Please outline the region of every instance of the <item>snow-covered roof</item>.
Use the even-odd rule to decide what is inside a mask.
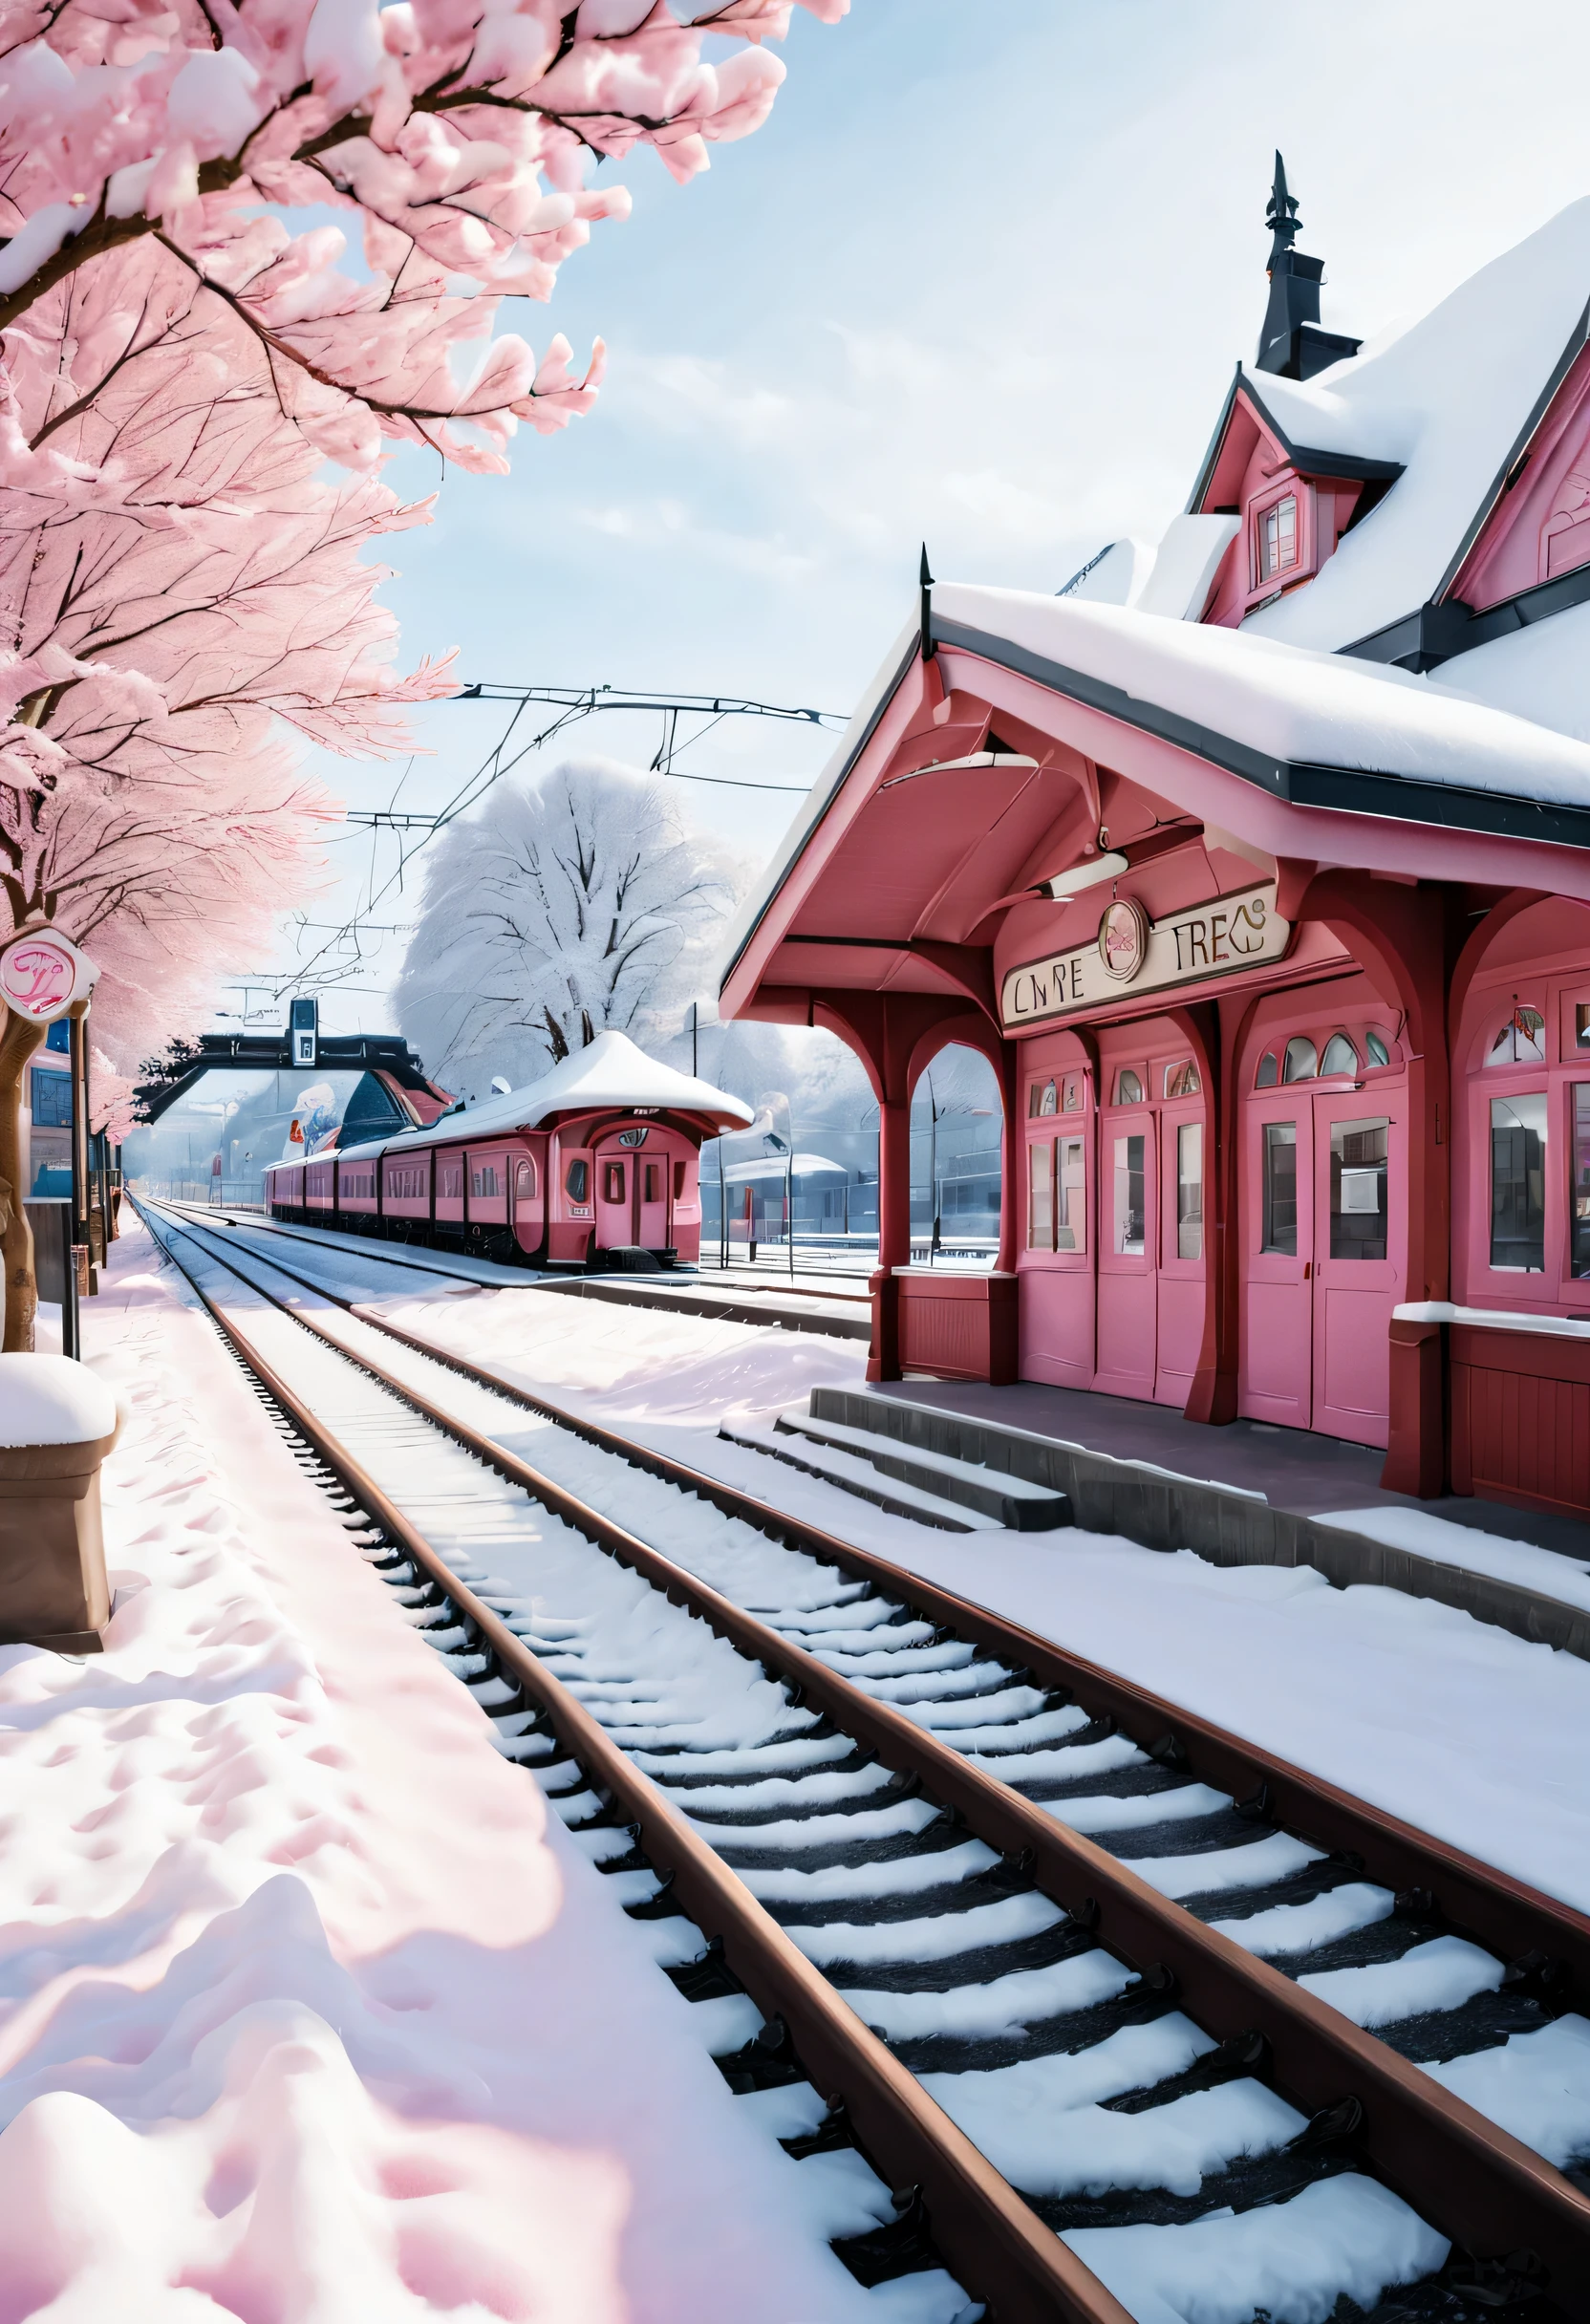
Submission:
[[[774,1155],[725,1165],[721,1174],[725,1182],[738,1183],[775,1179],[782,1181],[788,1175],[800,1177],[825,1173],[849,1175],[847,1167],[816,1153],[796,1151],[792,1157]]]
[[[1448,820],[1444,804],[1396,790],[1397,782],[1495,796],[1495,828],[1511,828],[1522,811],[1526,837],[1561,837],[1561,831],[1536,827],[1534,809],[1550,805],[1575,810],[1572,834],[1589,828],[1590,742],[1397,668],[1257,635],[1251,623],[1236,631],[1068,597],[946,582],[933,590],[934,640],[982,654],[1125,722],[1159,736],[1282,796],[1291,796],[1295,770],[1339,770],[1380,778],[1374,801],[1331,801],[1431,823]],[[858,716],[739,916],[724,955],[723,985],[861,757],[880,711],[912,664],[898,658],[907,632],[881,667],[869,693],[867,718]]]
[[[1367,770],[1415,781],[1590,808],[1590,745],[1387,665],[1311,650],[1242,630],[1161,619],[1128,609],[1000,589],[941,584],[934,592],[935,635],[971,643],[978,636],[1017,648],[1050,667],[1032,674],[1066,692],[1069,678],[1090,681],[1085,699],[1109,712],[1249,774],[1221,743],[1275,767],[1302,764]]]
[[[1245,370],[1242,382],[1295,446],[1401,463],[1406,471],[1365,519],[1347,533],[1314,580],[1247,620],[1246,631],[1332,652],[1387,627],[1434,598],[1454,569],[1557,381],[1562,357],[1580,335],[1590,289],[1590,202],[1574,203],[1525,241],[1483,268],[1419,321],[1303,382]]]
[[[341,1149],[340,1158],[479,1138],[540,1127],[558,1114],[612,1108],[677,1111],[707,1116],[718,1130],[745,1128],[753,1119],[752,1109],[743,1101],[648,1056],[621,1032],[609,1029],[555,1065],[541,1080],[484,1104],[441,1116],[435,1124]]]

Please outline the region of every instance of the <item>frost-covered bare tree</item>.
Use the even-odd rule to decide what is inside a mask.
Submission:
[[[743,874],[720,845],[686,823],[665,781],[595,757],[566,762],[533,786],[501,785],[475,815],[443,832],[430,856],[421,912],[394,997],[400,1029],[441,1082],[473,1097],[502,1074],[519,1087],[609,1026],[656,1050],[675,1033],[691,997],[711,990],[710,961]]]

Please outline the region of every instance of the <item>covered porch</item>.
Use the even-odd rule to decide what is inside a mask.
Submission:
[[[721,1013],[828,1027],[850,1044],[866,1068],[880,1110],[879,1242],[868,1378],[1067,1385],[1170,1406],[1192,1424],[1263,1418],[1384,1450],[1386,1490],[1435,1496],[1450,1476],[1446,1351],[1436,1324],[1395,1313],[1450,1299],[1453,1120],[1449,1019],[1493,932],[1544,895],[1590,900],[1590,748],[1500,713],[1441,696],[1401,672],[1107,607],[948,586],[926,594],[733,936]],[[996,1073],[1004,1127],[999,1247],[991,1273],[955,1279],[910,1266],[910,1101],[919,1075],[953,1042],[981,1051]],[[1291,1168],[1292,1237],[1268,1225],[1278,1154]],[[1289,1115],[1291,1156],[1264,1131],[1278,1112]]]

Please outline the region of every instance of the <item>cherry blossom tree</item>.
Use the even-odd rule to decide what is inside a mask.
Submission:
[[[499,1073],[521,1086],[604,1029],[616,1028],[655,1049],[677,1031],[682,1002],[706,987],[709,959],[736,896],[741,871],[709,837],[686,824],[666,782],[600,758],[566,762],[534,786],[504,783],[433,844],[420,915],[393,998],[399,1026],[434,1075],[468,1095],[481,1095]]]
[[[427,442],[469,467],[497,470],[519,421],[545,431],[589,406],[601,371],[600,344],[579,378],[561,335],[539,360],[518,335],[489,336],[503,296],[548,298],[562,260],[588,240],[594,220],[628,214],[625,189],[593,182],[593,165],[648,143],[681,183],[706,167],[710,143],[747,136],[766,118],[784,70],[762,44],[784,36],[794,5],[836,22],[849,0],[730,0],[677,13],[659,0],[0,0],[0,323],[10,362],[11,333],[73,272],[104,254],[156,243],[256,340],[283,409],[326,454],[367,468],[384,437]],[[343,271],[344,234],[327,224],[292,230],[277,213],[330,207],[351,212],[362,230],[362,269]],[[24,483],[37,451],[10,416],[0,433],[0,482]],[[461,384],[454,360],[480,342],[475,377]]]
[[[274,917],[321,875],[320,834],[336,810],[322,789],[295,772],[291,731],[349,756],[383,755],[406,746],[405,706],[454,690],[446,665],[400,678],[391,662],[396,622],[374,599],[386,570],[359,559],[373,541],[428,518],[429,503],[404,507],[376,476],[333,476],[277,397],[247,326],[198,291],[189,273],[154,237],[66,276],[28,316],[26,358],[13,369],[14,414],[31,445],[49,443],[75,488],[0,494],[0,938],[31,919],[50,919],[101,961],[93,1030],[117,1076],[159,1035],[203,1021],[223,961],[269,936]],[[6,1230],[7,1347],[30,1344],[33,1292],[16,1136],[20,1075],[38,1033],[12,1017],[0,1043],[0,1177],[10,1182],[11,1223]]]

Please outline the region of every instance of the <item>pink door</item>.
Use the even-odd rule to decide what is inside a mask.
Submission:
[[[1101,1391],[1146,1400],[1154,1398],[1157,1367],[1157,1251],[1160,1211],[1154,1116],[1146,1103],[1104,1111],[1100,1118],[1100,1243],[1098,1263],[1097,1360],[1095,1386]]]
[[[1273,1089],[1245,1103],[1239,1210],[1242,1261],[1242,1297],[1239,1409],[1243,1416],[1306,1430],[1313,1422],[1314,1098],[1306,1087],[1295,1086]]]
[[[1157,1283],[1157,1366],[1153,1399],[1184,1409],[1201,1350],[1204,1324],[1206,1275],[1204,1234],[1205,1126],[1202,1105],[1167,1106],[1159,1114],[1160,1169],[1159,1261]]]
[[[664,1250],[669,1244],[669,1178],[671,1160],[666,1151],[642,1151],[634,1156],[633,1165],[636,1183],[635,1190],[638,1206],[638,1230],[634,1237],[639,1246],[652,1251]]]
[[[633,1159],[629,1154],[609,1149],[595,1156],[595,1246],[601,1250],[630,1246],[634,1240],[631,1177]]]
[[[1407,1215],[1406,1094],[1398,1088],[1321,1093],[1313,1099],[1315,1253],[1313,1332],[1313,1427],[1321,1433],[1371,1445],[1386,1446],[1388,1430],[1389,1325],[1392,1307],[1406,1296]]]

